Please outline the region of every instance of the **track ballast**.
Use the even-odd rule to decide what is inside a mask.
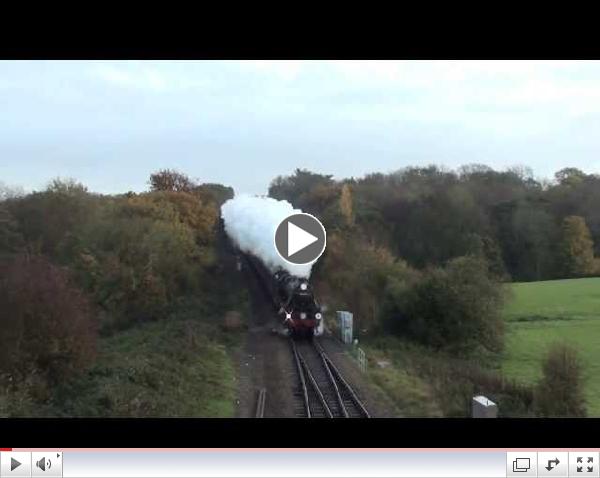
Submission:
[[[298,376],[298,382],[296,416],[308,418],[371,418],[364,405],[352,388],[331,360],[318,341],[313,337],[312,339],[290,339],[290,342]]]

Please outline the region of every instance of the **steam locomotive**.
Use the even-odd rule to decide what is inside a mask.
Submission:
[[[319,335],[322,330],[322,323],[323,317],[320,305],[314,295],[312,286],[307,279],[295,276],[282,269],[277,270],[274,274],[269,271],[260,260],[253,256],[246,255],[248,262],[259,278],[262,285],[273,304],[277,312],[281,317],[285,326],[291,335],[300,336],[308,336]]]

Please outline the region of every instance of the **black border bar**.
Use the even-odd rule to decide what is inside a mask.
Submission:
[[[284,419],[80,419],[0,419],[0,446],[17,448],[38,447],[87,447],[102,448],[159,447],[190,448],[213,447],[268,447],[272,448],[309,447],[426,448],[484,448],[595,447],[599,444],[600,420],[596,419],[418,419],[320,420]]]

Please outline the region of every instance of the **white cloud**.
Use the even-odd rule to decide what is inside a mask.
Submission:
[[[97,65],[93,69],[94,75],[108,83],[119,87],[147,89],[154,91],[165,91],[169,85],[169,78],[157,68],[146,66],[139,67],[121,66],[106,63]]]
[[[286,81],[291,81],[297,78],[303,69],[305,69],[312,62],[293,60],[275,60],[271,61],[263,60],[244,60],[239,62],[239,66],[246,71],[254,71],[263,74],[272,75],[279,79]]]
[[[477,162],[488,157],[502,165],[501,159],[526,162],[536,169],[550,164],[597,165],[597,132],[600,113],[600,61],[288,61],[150,61],[0,62],[0,107],[4,120],[4,135],[0,135],[0,154],[32,158],[48,154],[27,150],[28,145],[39,145],[45,140],[61,145],[60,158],[81,143],[74,157],[96,154],[99,162],[105,158],[155,157],[157,164],[183,157],[181,169],[193,158],[220,158],[218,162],[197,166],[227,180],[247,156],[251,157],[257,173],[271,178],[271,171],[290,170],[297,166],[314,164],[342,177],[347,170],[396,168],[407,162],[456,158],[457,163]],[[7,179],[16,183],[20,169],[16,162]],[[245,176],[241,172],[239,182],[258,181]],[[138,150],[131,145],[136,141],[146,149]]]

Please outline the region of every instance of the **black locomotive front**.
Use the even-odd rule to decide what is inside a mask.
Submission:
[[[279,312],[283,317],[286,325],[291,332],[296,335],[312,335],[318,330],[322,320],[322,315],[321,308],[314,295],[312,287],[307,279],[292,275],[286,271],[280,270],[274,274],[273,278],[275,283],[279,305],[280,305]]]

